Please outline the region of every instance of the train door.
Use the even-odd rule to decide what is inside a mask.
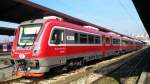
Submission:
[[[65,29],[59,28],[54,28],[52,36],[52,41],[51,42],[55,45],[55,49],[54,50],[58,56],[65,56],[66,45],[65,36]]]
[[[106,50],[105,39],[105,35],[102,35],[102,44],[103,56],[107,55],[106,54]]]
[[[66,51],[66,47],[65,34],[64,36],[65,32],[65,28],[64,30],[62,27],[57,27],[59,26],[55,27],[54,28],[52,32],[51,43],[52,46],[53,44],[53,48],[48,48],[50,49],[49,52],[50,50],[53,51],[53,55],[57,57],[58,58],[60,59],[57,59],[57,61],[55,61],[56,63],[63,64],[66,62],[66,58],[65,55]],[[50,52],[47,53],[52,54]]]
[[[50,39],[50,45],[49,43],[50,46],[47,50],[47,54],[51,56],[55,56],[53,57],[57,59],[53,61],[55,62],[53,63],[58,64],[64,64],[66,61],[65,52],[66,54],[66,48],[65,33],[65,29],[62,27],[58,26],[54,26],[52,30],[51,36]]]
[[[112,54],[111,51],[111,47],[112,49],[111,44],[111,40],[110,36],[105,36],[105,44],[106,56],[110,56]]]

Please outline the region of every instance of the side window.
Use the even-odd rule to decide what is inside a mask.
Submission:
[[[0,50],[2,50],[3,46],[1,44],[0,46]]]
[[[116,44],[116,39],[113,39],[113,44]]]
[[[75,42],[75,31],[70,30],[66,29],[65,30],[65,35],[64,33],[65,43],[68,44],[74,44]]]
[[[88,43],[90,44],[94,44],[94,36],[92,35],[88,35]]]
[[[108,37],[107,36],[105,40],[106,44],[110,44],[110,38]]]
[[[51,44],[62,44],[64,40],[64,30],[58,29],[54,29],[52,35],[51,40]]]
[[[129,41],[126,41],[126,45],[130,44],[129,43]]]
[[[126,40],[122,40],[121,44],[123,45],[127,45],[128,43],[128,41]]]
[[[117,44],[120,44],[120,39],[117,39]]]
[[[130,44],[133,45],[133,43],[134,42],[130,41]]]
[[[100,36],[95,36],[95,44],[100,44],[101,40],[100,42]]]
[[[114,37],[113,42],[113,44],[120,44],[120,40],[119,39],[115,39]]]
[[[4,51],[7,50],[7,45],[5,44],[4,43],[3,48]]]
[[[82,44],[86,44],[87,42],[87,35],[85,34],[80,34],[80,43]]]
[[[74,33],[75,40],[74,38],[75,43],[78,43],[79,39],[79,34],[78,33]]]
[[[122,40],[121,44],[123,45],[127,45],[126,44],[125,40]]]

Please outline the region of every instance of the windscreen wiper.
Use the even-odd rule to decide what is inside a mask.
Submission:
[[[28,42],[27,40],[24,45],[23,44],[22,48],[25,48]]]
[[[26,41],[24,45],[21,47],[25,48],[27,45],[28,41]],[[36,35],[37,29],[34,34],[35,35],[34,38],[33,42],[34,42],[36,38]]]

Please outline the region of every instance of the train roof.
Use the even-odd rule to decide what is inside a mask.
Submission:
[[[120,35],[112,32],[110,32],[106,33],[106,34],[115,38],[119,38],[120,40],[121,36]]]
[[[74,29],[87,32],[91,33],[100,34],[105,34],[105,32],[100,31],[97,27],[97,30],[95,27],[95,30],[93,26],[93,28],[88,28],[87,26],[83,26],[75,24],[68,22],[65,21],[60,19],[54,18],[45,18],[43,19],[38,19],[25,21],[20,24],[21,25],[34,24],[45,23],[50,21],[51,22],[58,23],[58,22],[62,23],[62,27],[63,25],[67,25],[72,29]],[[89,25],[89,27],[90,27],[90,26]]]

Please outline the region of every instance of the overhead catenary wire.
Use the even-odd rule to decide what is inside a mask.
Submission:
[[[134,18],[133,14],[129,11],[127,7],[130,7],[126,4],[125,4],[120,0],[116,0],[120,6],[126,13],[127,16],[128,14],[128,16],[131,21],[131,22],[135,24],[136,25],[134,26],[139,25],[137,21],[138,20],[134,20],[137,18]],[[136,26],[139,27],[140,27],[141,26]],[[142,28],[141,31],[143,31]],[[132,2],[131,1],[131,3],[132,3]],[[141,28],[139,28],[139,29],[140,29]]]
[[[136,26],[139,25],[136,20],[136,18],[135,19],[131,12],[130,12],[130,10],[129,11],[127,7],[129,7],[127,6],[128,5],[123,3],[121,0],[116,0],[117,2],[120,6],[123,9],[124,13],[122,11],[121,16],[123,14],[125,17],[127,16],[129,19],[130,20],[128,23],[130,24],[132,23],[136,25],[133,25],[133,27],[137,28],[137,27],[140,27],[140,26]],[[78,7],[75,7],[69,4],[67,4],[64,2],[63,1],[59,1],[59,3],[58,4],[63,5],[64,7],[63,10],[71,9],[71,11],[76,11],[77,13],[82,13],[82,16],[85,16],[81,19],[86,18],[86,15],[83,13],[84,12],[84,10],[80,10]],[[98,21],[99,20],[94,17],[94,16],[88,16],[88,18],[90,18],[93,19],[94,21]],[[130,36],[131,34],[130,33],[133,33],[131,32],[132,31],[126,30],[128,33],[125,34]],[[108,25],[105,25],[109,27]],[[115,28],[113,28],[113,31]],[[72,13],[72,12],[69,12]],[[72,15],[75,16],[75,15]],[[130,21],[132,21],[130,22]],[[78,16],[79,17],[79,16]],[[81,18],[81,17],[80,18]],[[110,27],[111,28],[111,27]],[[139,28],[140,29],[140,28]],[[143,31],[143,30],[142,31]]]

